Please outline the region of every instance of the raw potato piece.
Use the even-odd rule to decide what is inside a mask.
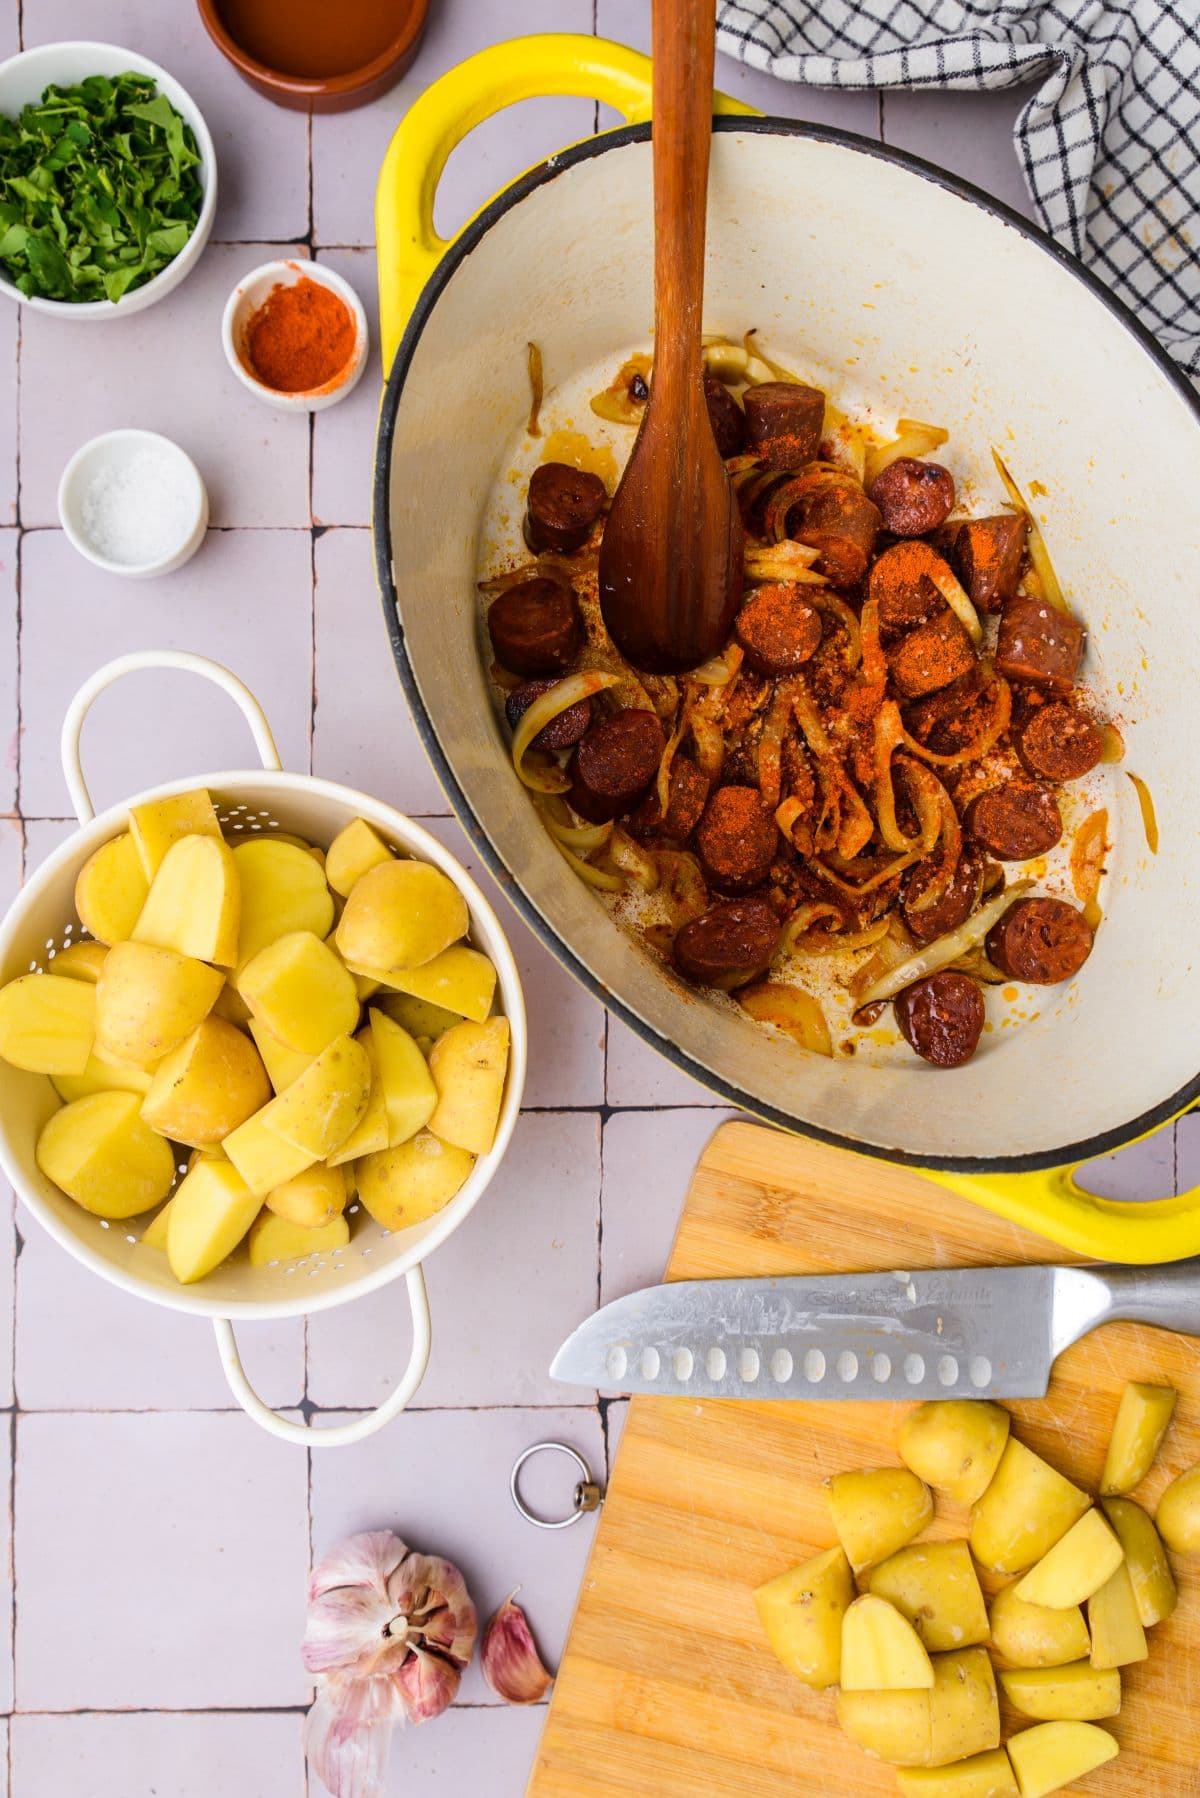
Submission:
[[[84,981],[50,974],[31,973],[17,978],[0,989],[0,1057],[18,1069],[52,1075],[82,1075],[92,1053],[95,1033],[96,987]]]
[[[263,1210],[251,1225],[247,1239],[248,1256],[251,1266],[261,1267],[347,1246],[350,1234],[347,1219],[339,1214],[318,1227],[310,1228],[301,1227],[268,1210]]]
[[[451,1028],[433,1045],[428,1066],[437,1090],[437,1105],[429,1120],[429,1128],[444,1141],[478,1155],[486,1154],[492,1147],[503,1096],[508,1060],[510,1032],[507,1018],[500,1016],[481,1023],[466,1021]]]
[[[1178,1396],[1174,1388],[1130,1382],[1124,1386],[1108,1448],[1100,1486],[1101,1495],[1121,1495],[1131,1493],[1150,1470],[1172,1417]]]
[[[897,1787],[906,1798],[1019,1798],[1018,1789],[1007,1754],[1002,1748],[945,1767],[926,1770],[898,1770]]]
[[[386,983],[400,992],[428,1002],[443,1010],[480,1022],[488,1018],[492,1007],[497,981],[496,969],[486,955],[465,945],[454,945],[421,967],[389,970]]]
[[[929,1695],[931,1728],[930,1766],[940,1766],[1000,1747],[1000,1718],[995,1678],[987,1651],[980,1646],[932,1657],[934,1683]]]
[[[930,1659],[911,1624],[895,1608],[882,1599],[869,1595],[856,1599],[847,1609],[842,1625],[840,1685],[844,1691],[895,1691],[933,1687],[934,1677]]]
[[[303,1074],[267,1106],[262,1115],[267,1127],[286,1142],[314,1157],[323,1158],[339,1148],[357,1125],[366,1109],[371,1085],[371,1064],[363,1047],[348,1036],[338,1036],[321,1052]]]
[[[1087,1721],[1118,1715],[1121,1708],[1121,1684],[1118,1670],[1095,1670],[1087,1660],[1059,1668],[1001,1670],[999,1677],[1005,1693],[1013,1707],[1023,1715],[1038,1720],[1064,1720]]]
[[[925,1482],[961,1504],[972,1505],[983,1495],[999,1464],[1009,1436],[1010,1419],[1007,1410],[988,1401],[950,1400],[923,1403],[905,1417],[898,1438],[899,1457]]]
[[[267,1208],[281,1219],[298,1228],[310,1230],[323,1228],[344,1211],[349,1195],[344,1170],[318,1163],[269,1192],[265,1201]]]
[[[385,1228],[396,1231],[428,1219],[446,1205],[462,1187],[474,1166],[474,1157],[423,1130],[407,1142],[365,1157],[355,1164],[359,1198],[370,1215]]]
[[[989,1634],[988,1616],[979,1582],[965,1541],[915,1543],[903,1549],[874,1569],[867,1579],[868,1591],[887,1600],[913,1624],[926,1649],[932,1653],[954,1650],[987,1641]]]
[[[923,1530],[934,1515],[931,1494],[917,1476],[906,1469],[886,1468],[839,1473],[826,1482],[827,1500],[835,1530],[856,1573],[860,1573],[893,1555]]]
[[[410,994],[382,992],[376,1002],[377,1007],[408,1031],[415,1038],[427,1038],[434,1041],[448,1029],[463,1020],[461,1015]]]
[[[337,1037],[351,1034],[357,1028],[360,1009],[352,978],[331,949],[311,932],[298,931],[279,938],[240,969],[237,987],[257,1018],[290,1048],[317,1056]]]
[[[229,1133],[269,1101],[271,1090],[264,1066],[253,1044],[233,1025],[210,1014],[184,1042],[160,1062],[141,1108],[144,1121],[160,1134],[190,1147],[211,1148],[220,1143]]]
[[[841,1662],[841,1635],[843,1618],[855,1596],[853,1577],[843,1550],[839,1547],[818,1555],[761,1585],[753,1596],[773,1652],[787,1670],[814,1689],[822,1690],[838,1682]]]
[[[259,1202],[228,1159],[200,1158],[181,1182],[172,1200],[167,1231],[167,1256],[172,1271],[181,1284],[191,1284],[213,1270],[229,1255],[246,1234],[259,1211]]]
[[[1108,1733],[1091,1724],[1082,1722],[1049,1722],[1013,1735],[1007,1744],[1010,1761],[1017,1779],[1020,1798],[1043,1798],[1080,1778],[1118,1755],[1118,1744]]]
[[[1131,1499],[1118,1497],[1102,1500],[1103,1508],[1123,1548],[1141,1623],[1146,1629],[1169,1617],[1177,1606],[1177,1590],[1162,1542],[1154,1525],[1147,1513]]]
[[[374,866],[393,859],[392,852],[373,827],[361,818],[356,818],[335,837],[326,854],[325,875],[330,887],[343,897],[348,897],[357,881]]]
[[[221,837],[187,836],[171,844],[159,867],[132,935],[134,940],[172,949],[178,953],[232,968],[237,959],[241,903],[236,866],[232,852]]]
[[[369,1024],[358,1032],[355,1039],[365,1049],[371,1069],[371,1088],[366,1108],[357,1126],[327,1161],[331,1167],[345,1166],[347,1174],[351,1173],[350,1162],[388,1148],[388,1122],[385,1099],[375,1052],[373,1033]]]
[[[1093,1668],[1110,1669],[1142,1661],[1148,1657],[1148,1649],[1129,1572],[1123,1562],[1108,1581],[1091,1597],[1088,1613],[1092,1644],[1090,1658]]]
[[[168,1200],[155,1215],[143,1231],[140,1240],[143,1245],[157,1249],[165,1253],[167,1246],[171,1200]]]
[[[1169,1548],[1178,1553],[1200,1552],[1200,1464],[1179,1475],[1165,1490],[1159,1502],[1156,1517],[1158,1532]]]
[[[1089,1497],[1011,1435],[992,1482],[972,1511],[970,1548],[981,1565],[999,1572],[1015,1574],[1024,1571],[1042,1558],[1090,1506]]]
[[[110,1091],[128,1091],[146,1095],[152,1083],[153,1074],[150,1069],[113,1061],[92,1053],[80,1075],[52,1075],[51,1080],[56,1092],[67,1103],[94,1093]]]
[[[127,831],[99,847],[86,861],[77,877],[74,894],[75,906],[83,926],[102,944],[109,945],[130,939],[149,892],[149,883],[132,837]]]
[[[928,1690],[857,1692],[841,1689],[837,1694],[836,1709],[838,1723],[846,1735],[869,1754],[898,1767],[924,1767],[928,1764],[930,1748],[930,1696]]]
[[[221,829],[208,791],[198,789],[130,808],[129,817],[130,831],[146,880],[151,883],[172,844],[181,838],[195,834],[220,839]]]
[[[236,989],[227,979],[213,1007],[213,1013],[243,1029],[248,1029],[252,1019],[252,1015],[249,1008]]]
[[[156,1063],[193,1033],[211,1010],[224,982],[221,974],[204,963],[155,946],[127,941],[116,944],[110,951],[96,989],[96,1049],[105,1057],[142,1066]]]
[[[414,1039],[396,1021],[373,1008],[369,1014],[375,1064],[382,1093],[387,1124],[387,1147],[395,1147],[409,1139],[429,1123],[438,1104],[438,1090],[425,1059]]]
[[[297,931],[307,931],[324,940],[333,925],[334,905],[322,868],[306,848],[272,838],[262,838],[239,844],[233,851],[241,895],[241,917],[237,964],[239,968],[279,938]]]
[[[1017,1588],[1017,1596],[1026,1602],[1054,1609],[1068,1609],[1080,1605],[1104,1584],[1124,1560],[1124,1552],[1118,1539],[1099,1512],[1092,1510],[1087,1512],[1021,1581]]]
[[[1088,1629],[1081,1609],[1057,1610],[1027,1604],[1017,1596],[1017,1584],[1003,1589],[992,1601],[990,1614],[993,1648],[1008,1661],[1018,1667],[1045,1668],[1061,1666],[1089,1656],[1091,1645]]]
[[[98,982],[107,954],[107,947],[100,942],[87,939],[78,939],[52,955],[49,971],[60,977],[79,979],[94,985]]]
[[[277,1095],[284,1092],[311,1064],[315,1057],[304,1052],[291,1049],[258,1020],[251,1017],[248,1027],[264,1064],[273,1090]]]
[[[386,981],[389,968],[416,968],[432,960],[468,932],[469,916],[465,899],[446,874],[424,862],[392,859],[369,870],[354,885],[337,928],[337,946],[346,963]]]
[[[42,1173],[85,1209],[102,1218],[124,1219],[151,1209],[165,1198],[175,1177],[175,1156],[169,1144],[150,1130],[139,1117],[141,1098],[135,1093],[107,1092],[89,1096],[62,1107],[45,1125],[37,1142],[36,1161]]]
[[[271,1191],[304,1172],[319,1158],[288,1143],[270,1129],[265,1121],[269,1106],[260,1110],[223,1140],[222,1150],[257,1197],[264,1200]]]

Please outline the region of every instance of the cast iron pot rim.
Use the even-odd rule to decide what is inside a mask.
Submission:
[[[923,1155],[841,1135],[774,1107],[705,1067],[660,1034],[599,981],[538,910],[494,846],[460,786],[425,707],[407,651],[393,571],[390,507],[390,463],[396,417],[408,369],[427,322],[448,281],[496,221],[533,191],[568,169],[607,150],[650,138],[650,123],[622,127],[581,141],[525,173],[484,208],[449,247],[418,298],[393,361],[382,401],[376,453],[373,531],[381,599],[396,666],[424,748],[464,830],[511,904],[551,953],[602,1004],[673,1065],[734,1106],[779,1127],[849,1151],[908,1166],[948,1172],[991,1174],[1020,1173],[1085,1162],[1129,1144],[1189,1107],[1200,1095],[1200,1072],[1170,1096],[1120,1126],[1048,1151],[986,1157]],[[1200,398],[1185,375],[1132,313],[1095,275],[1037,226],[975,185],[906,151],[840,129],[771,116],[717,116],[714,131],[802,137],[895,164],[997,218],[1055,260],[1098,299],[1168,379],[1200,427]]]

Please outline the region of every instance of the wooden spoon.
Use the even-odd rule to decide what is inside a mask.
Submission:
[[[636,441],[605,525],[599,560],[600,603],[607,629],[624,656],[639,670],[663,673],[692,669],[723,648],[743,593],[742,528],[737,502],[712,432],[703,389],[702,318],[705,231],[715,46],[715,0],[653,0],[653,147],[655,226],[655,344],[652,388]]]

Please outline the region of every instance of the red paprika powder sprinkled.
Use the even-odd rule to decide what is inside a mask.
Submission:
[[[251,318],[246,332],[244,357],[253,375],[266,385],[280,392],[299,393],[324,388],[348,367],[356,342],[356,320],[343,298],[305,275],[292,285],[277,284]]]

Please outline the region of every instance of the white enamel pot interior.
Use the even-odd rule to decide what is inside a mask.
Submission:
[[[470,941],[491,958],[498,972],[497,1007],[509,1017],[512,1036],[509,1072],[495,1142],[449,1205],[424,1223],[390,1233],[360,1213],[346,1249],[256,1269],[239,1253],[196,1285],[182,1286],[172,1277],[163,1253],[139,1242],[142,1220],[110,1224],[81,1209],[41,1173],[34,1158],[38,1133],[59,1102],[47,1078],[0,1064],[0,1163],[24,1204],[52,1236],[80,1262],[126,1293],[214,1322],[222,1363],[235,1395],[255,1420],[283,1439],[324,1448],[362,1439],[405,1408],[424,1375],[430,1348],[430,1321],[422,1270],[423,1260],[462,1224],[481,1198],[504,1156],[518,1115],[526,1067],[525,1011],[519,974],[498,918],[475,882],[435,838],[392,808],[336,783],[281,770],[269,726],[253,694],[223,666],[179,651],[127,655],[99,670],[74,697],[63,727],[63,768],[82,826],[32,874],[0,926],[0,985],[34,968],[52,968],[52,951],[78,932],[73,896],[77,874],[92,851],[125,829],[130,805],[204,786],[231,834],[288,831],[324,848],[352,818],[363,816],[398,850],[440,867],[464,894],[470,912]],[[406,1281],[413,1314],[413,1345],[405,1372],[385,1403],[344,1426],[308,1427],[277,1416],[249,1387],[234,1341],[234,1324],[300,1316],[343,1305],[401,1279]],[[145,667],[191,671],[216,682],[237,702],[250,726],[264,764],[262,768],[208,773],[150,788],[95,816],[79,759],[79,734],[88,708],[101,691],[125,674]]]
[[[376,520],[381,582],[401,677],[453,802],[516,903],[569,968],[653,1045],[729,1100],[777,1122],[856,1148],[943,1169],[1013,1172],[1084,1159],[1131,1138],[1185,1106],[1200,1089],[1200,995],[1195,952],[1200,852],[1194,719],[1200,699],[1195,480],[1200,442],[1195,396],[1129,317],[1040,234],[947,176],[871,143],[778,120],[717,120],[709,204],[705,328],[737,336],[753,325],[776,356],[807,371],[842,404],[936,421],[951,429],[956,465],[978,474],[981,494],[999,501],[988,446],[1000,444],[1026,477],[1041,480],[1058,569],[1090,631],[1087,669],[1117,701],[1131,768],[1148,782],[1158,815],[1160,850],[1149,853],[1132,784],[1115,778],[1106,920],[1087,968],[1069,989],[1047,992],[1038,1019],[987,1039],[970,1065],[949,1075],[902,1053],[879,1065],[813,1056],[664,977],[562,863],[517,781],[487,686],[475,587],[481,515],[529,404],[525,341],[538,339],[549,384],[647,345],[652,318],[651,151],[646,127],[627,128],[567,151],[499,196],[450,249],[417,305],[391,372],[381,428]]]

